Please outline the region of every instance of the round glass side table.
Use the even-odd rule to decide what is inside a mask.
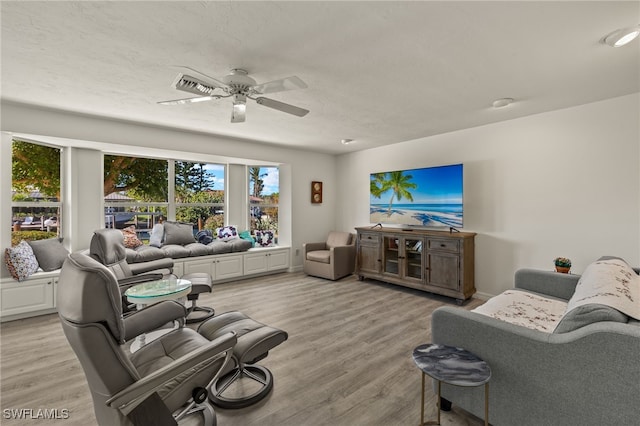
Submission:
[[[176,300],[183,304],[186,302],[186,297],[190,292],[193,284],[187,280],[171,277],[163,279],[151,281],[135,285],[124,291],[128,301],[136,304],[138,309],[142,309],[146,306],[166,300]],[[138,335],[130,347],[130,352],[135,352],[148,343],[171,331],[171,329],[160,329]]]

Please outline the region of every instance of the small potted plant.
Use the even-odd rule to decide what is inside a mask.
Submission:
[[[562,257],[558,257],[554,259],[555,268],[557,272],[564,273],[569,273],[571,266],[571,259]]]

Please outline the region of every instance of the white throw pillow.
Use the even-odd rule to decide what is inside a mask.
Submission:
[[[150,235],[149,245],[155,247],[159,248],[162,247],[164,232],[164,226],[161,224],[156,224],[153,228]]]

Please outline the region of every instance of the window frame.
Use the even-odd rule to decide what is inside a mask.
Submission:
[[[65,167],[64,154],[65,148],[63,147],[21,138],[11,138],[11,158],[10,162],[11,172],[11,181],[10,186],[11,190],[10,201],[10,212],[12,223],[14,218],[14,209],[30,208],[33,209],[54,209],[57,211],[56,218],[56,229],[55,233],[58,238],[62,237],[63,233],[64,202],[65,196],[64,192],[65,190],[64,173]],[[55,197],[58,201],[14,201],[13,196],[13,146],[14,142],[19,142],[42,146],[49,148],[59,150],[59,156],[59,197]],[[43,231],[52,232],[54,231],[48,231],[48,227],[44,225],[45,216],[40,217],[41,224],[38,230]],[[12,235],[16,228],[13,226],[11,231]],[[41,191],[38,187],[36,191]]]
[[[254,225],[254,219],[253,210],[255,207],[259,207],[263,211],[270,208],[277,210],[276,221],[271,223],[272,226],[266,229],[274,231],[274,235],[277,237],[280,225],[279,220],[280,207],[279,196],[281,192],[280,173],[280,165],[247,165],[247,171],[248,183],[247,188],[248,194],[247,201],[248,221],[249,219],[248,228],[252,234],[257,230],[263,230]],[[254,204],[250,201],[253,196],[251,190],[252,186],[251,171],[252,168],[267,169],[276,169],[278,172],[278,202],[276,203],[271,202]],[[273,193],[266,196],[272,200]],[[275,223],[275,230],[273,226]]]

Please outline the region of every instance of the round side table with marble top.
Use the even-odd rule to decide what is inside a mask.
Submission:
[[[465,387],[485,386],[485,426],[489,426],[488,416],[489,381],[491,377],[491,370],[487,363],[472,353],[461,348],[435,344],[423,344],[415,348],[413,352],[413,360],[422,372],[421,425],[440,425],[441,383]],[[437,422],[424,422],[425,388],[425,378],[427,374],[438,382],[438,393],[437,397],[438,413]]]

